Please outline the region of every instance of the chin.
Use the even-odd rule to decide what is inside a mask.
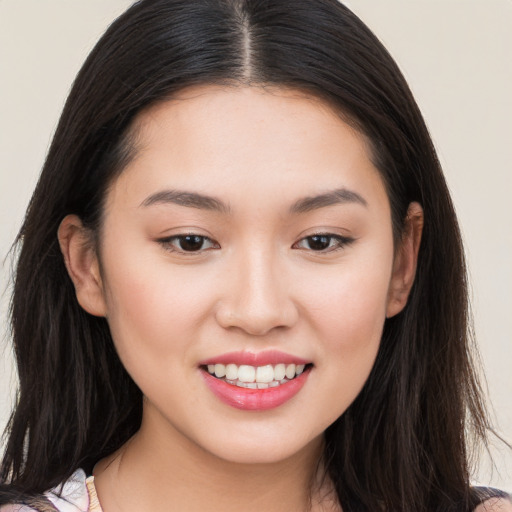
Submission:
[[[320,456],[323,444],[323,433],[312,439],[295,438],[281,434],[272,435],[248,436],[238,436],[234,439],[232,435],[228,440],[218,440],[210,447],[203,446],[213,455],[218,458],[230,463],[245,465],[264,464],[277,464],[298,457],[317,452],[317,456]]]

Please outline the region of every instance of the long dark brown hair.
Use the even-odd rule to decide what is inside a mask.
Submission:
[[[384,180],[390,200],[395,240],[399,241],[408,206],[414,200],[424,206],[425,220],[416,280],[404,312],[386,321],[380,348],[373,370],[360,394],[347,411],[326,431],[324,462],[344,511],[469,511],[477,503],[469,485],[468,448],[473,438],[484,440],[489,426],[472,362],[465,261],[456,216],[436,154],[422,116],[397,65],[371,31],[346,7],[335,0],[140,0],[113,23],[91,53],[77,77],[66,104],[17,241],[19,253],[12,304],[12,330],[20,382],[17,403],[8,427],[9,436],[1,468],[2,489],[34,496],[67,479],[79,466],[90,472],[95,462],[117,449],[139,429],[142,410],[142,394],[122,366],[115,351],[106,320],[88,315],[78,304],[59,249],[56,230],[66,214],[77,213],[88,228],[99,230],[106,190],[132,156],[130,129],[135,116],[148,106],[168,98],[181,89],[195,84],[272,85],[302,90],[327,101],[369,140],[372,157]]]

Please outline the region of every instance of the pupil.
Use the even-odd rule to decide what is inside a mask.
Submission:
[[[203,237],[196,235],[188,235],[181,238],[180,242],[180,246],[182,250],[187,251],[196,251],[201,249],[203,244]]]
[[[323,250],[329,247],[330,240],[329,236],[320,235],[317,235],[309,237],[309,245],[311,249],[316,250]]]

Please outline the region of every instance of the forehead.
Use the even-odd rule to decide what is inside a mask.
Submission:
[[[291,202],[294,196],[305,196],[343,187],[355,190],[365,188],[376,189],[381,200],[387,201],[380,175],[371,162],[367,141],[360,133],[343,121],[340,115],[325,101],[300,91],[273,87],[224,87],[210,85],[188,88],[168,100],[155,105],[140,114],[134,124],[135,142],[135,155],[118,180],[124,191],[133,195],[148,193],[167,188],[189,189],[210,195],[227,196],[241,190],[252,197],[269,199],[273,194],[283,202],[288,198]]]

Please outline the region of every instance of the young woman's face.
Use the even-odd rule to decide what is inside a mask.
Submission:
[[[363,138],[320,101],[290,90],[204,86],[186,90],[174,99],[151,108],[138,118],[137,155],[109,190],[100,244],[102,306],[121,360],[145,396],[144,422],[156,435],[171,434],[185,445],[196,446],[222,459],[240,462],[269,462],[283,459],[320,442],[323,431],[350,406],[366,381],[376,356],[386,315],[395,314],[392,298],[394,255],[390,208],[383,182],[370,159]]]

